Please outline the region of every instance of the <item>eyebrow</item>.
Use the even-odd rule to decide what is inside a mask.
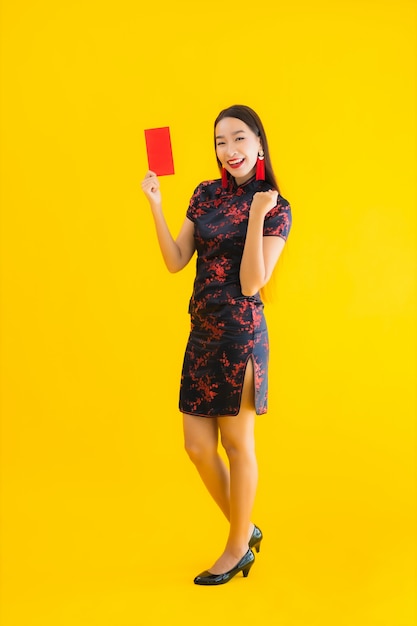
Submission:
[[[240,134],[238,133],[242,133],[246,132],[242,129],[243,130],[238,130],[231,133],[233,135]],[[223,135],[219,136],[221,135],[217,136],[216,135],[216,139],[224,138],[224,136]]]

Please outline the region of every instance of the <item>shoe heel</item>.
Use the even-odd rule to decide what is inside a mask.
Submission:
[[[243,576],[243,577],[247,578],[250,571],[252,564],[251,562],[251,564],[242,570]]]
[[[260,529],[255,525],[250,539],[248,544],[250,549],[255,550],[258,554],[260,551],[260,545],[263,538],[263,535]]]

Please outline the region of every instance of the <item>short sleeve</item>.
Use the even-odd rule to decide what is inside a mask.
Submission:
[[[287,239],[291,228],[292,220],[291,208],[289,203],[282,196],[278,196],[278,202],[276,206],[268,212],[265,218],[264,223],[263,236],[279,236],[285,240]]]
[[[197,217],[196,212],[201,191],[201,185],[199,185],[195,190],[190,200],[188,210],[187,208],[186,217],[188,218],[192,221],[195,222]]]

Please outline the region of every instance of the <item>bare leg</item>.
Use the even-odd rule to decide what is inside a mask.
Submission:
[[[217,418],[205,418],[184,414],[183,419],[185,448],[190,458],[195,465],[207,489],[226,517],[230,520],[230,508],[229,504],[230,484],[229,472],[218,452],[218,425]]]
[[[254,403],[254,384],[253,361],[249,359],[245,375],[240,411],[237,416],[217,418],[221,434],[222,442],[228,456],[230,467],[230,530],[225,551],[210,569],[211,573],[216,574],[228,571],[234,567],[248,549],[248,528],[254,529],[250,521],[256,492],[258,476],[254,439],[255,410]]]

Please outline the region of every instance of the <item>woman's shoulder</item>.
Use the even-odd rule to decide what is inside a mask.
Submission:
[[[278,199],[277,204],[280,208],[285,209],[290,209],[290,202],[280,194],[278,194]]]
[[[200,183],[195,189],[193,193],[193,198],[202,201],[207,201],[212,200],[221,195],[222,193],[221,179],[213,179],[209,180],[206,180]]]

